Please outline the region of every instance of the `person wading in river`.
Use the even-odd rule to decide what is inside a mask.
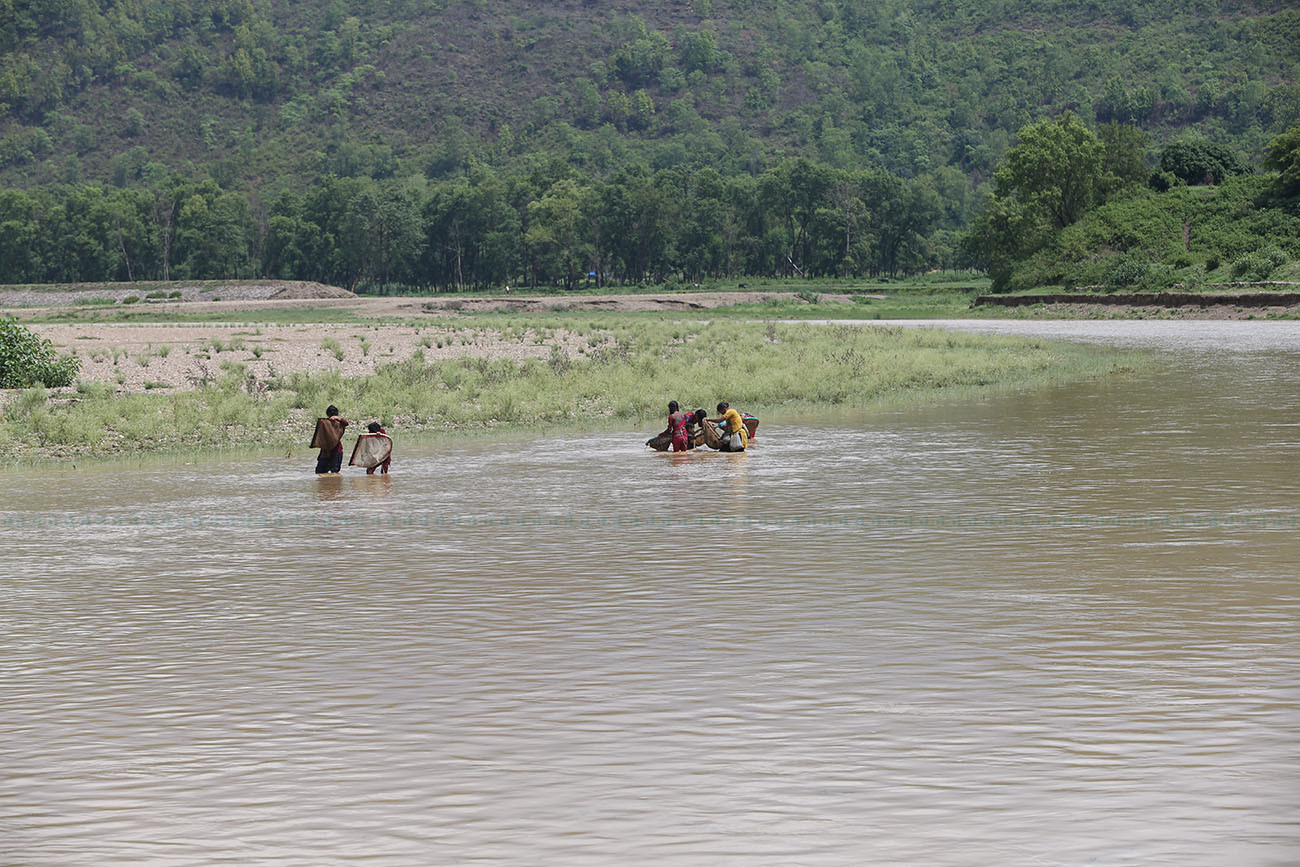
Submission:
[[[672,451],[676,452],[685,451],[694,446],[692,429],[694,417],[692,413],[680,411],[678,401],[670,401],[668,405],[668,426],[660,436],[670,436]]]
[[[722,446],[721,451],[744,452],[748,444],[748,435],[740,413],[734,409],[730,408],[729,403],[724,401],[717,405],[718,418],[706,420],[723,426]]]
[[[315,472],[319,475],[340,473],[341,469],[343,453],[342,437],[349,422],[340,416],[337,406],[331,405],[326,409],[326,416],[318,419],[314,435],[310,447],[320,449]]]
[[[359,436],[348,465],[365,466],[367,475],[374,475],[378,469],[381,475],[387,475],[391,464],[393,442],[379,422],[370,422],[367,428],[368,432]]]

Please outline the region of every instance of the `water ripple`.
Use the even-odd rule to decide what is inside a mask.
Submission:
[[[1295,438],[1298,380],[1289,331],[1245,332],[1232,326],[1171,336],[1176,355],[1150,375],[952,406],[842,414],[809,420],[765,419],[757,449],[747,455],[659,455],[607,438],[598,451],[577,434],[533,443],[473,442],[456,453],[400,446],[392,478],[312,478],[308,463],[210,462],[7,474],[0,610],[0,862],[20,864],[515,865],[1286,864],[1300,849],[1298,764]]]

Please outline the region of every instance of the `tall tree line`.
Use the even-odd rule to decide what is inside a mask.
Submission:
[[[9,284],[129,280],[268,278],[314,280],[352,288],[395,285],[450,290],[480,289],[514,282],[563,287],[753,276],[864,276],[915,272],[943,259],[928,238],[946,214],[933,178],[904,179],[882,170],[840,170],[802,159],[789,160],[760,175],[725,177],[713,170],[625,168],[605,179],[584,178],[560,161],[543,161],[511,174],[476,168],[464,178],[416,187],[397,181],[327,176],[308,188],[265,202],[255,193],[225,190],[215,182],[166,177],[139,186],[63,185],[0,192],[0,273]]]

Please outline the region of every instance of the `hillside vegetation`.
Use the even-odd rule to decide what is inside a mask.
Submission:
[[[592,271],[598,280],[695,279],[738,274],[890,274],[964,262],[957,240],[994,188],[995,171],[1025,126],[1068,111],[1091,129],[1109,126],[1142,133],[1136,155],[1146,173],[1167,144],[1195,133],[1257,166],[1276,137],[1300,122],[1300,89],[1296,76],[1300,15],[1290,2],[978,0],[703,0],[651,3],[494,0],[0,0],[0,184],[0,266],[12,281],[271,276],[357,284],[490,285],[521,279],[570,285]]]
[[[964,243],[972,258],[989,272],[995,290],[1026,289],[1045,285],[1164,288],[1177,284],[1187,289],[1225,280],[1264,281],[1273,276],[1294,277],[1299,270],[1292,262],[1300,257],[1300,125],[1271,141],[1265,164],[1270,173],[1258,176],[1228,148],[1203,140],[1175,141],[1163,150],[1157,171],[1147,175],[1140,134],[1130,128],[1102,127],[1100,136],[1068,112],[1058,118],[1025,126],[995,174],[994,192]]]

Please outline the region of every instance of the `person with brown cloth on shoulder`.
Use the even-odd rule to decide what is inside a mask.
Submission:
[[[316,429],[310,447],[320,449],[315,471],[317,475],[330,474],[337,474],[341,472],[343,452],[342,437],[349,422],[340,416],[337,406],[331,405],[327,408],[325,417],[318,419]]]

